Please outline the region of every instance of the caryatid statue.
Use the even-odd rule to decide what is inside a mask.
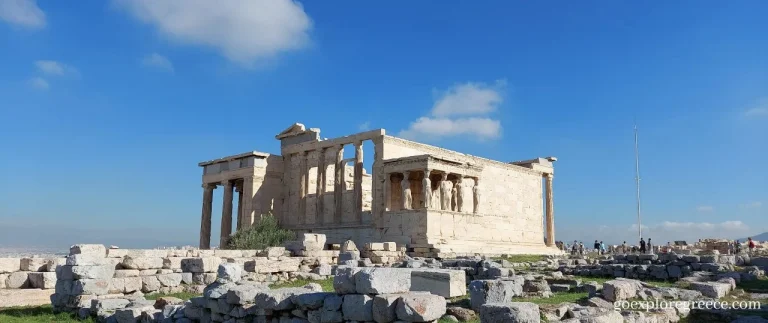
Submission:
[[[407,210],[412,209],[412,198],[409,177],[410,172],[404,172],[404,177],[402,181],[401,182],[403,209]]]
[[[440,185],[440,189],[441,195],[440,193],[441,210],[451,210],[451,198],[453,183],[447,180],[447,173],[442,173],[441,181]]]
[[[464,188],[462,176],[457,179],[456,188],[456,211],[461,213],[464,209]]]
[[[430,209],[431,207],[431,182],[429,177],[431,171],[428,169],[424,171],[424,177],[422,181],[423,189],[422,187],[423,201],[423,205],[424,209]]]
[[[477,215],[480,211],[480,205],[481,193],[480,180],[478,176],[476,179],[475,177],[475,184],[473,187],[473,213]]]

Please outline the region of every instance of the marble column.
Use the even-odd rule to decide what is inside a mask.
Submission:
[[[441,210],[451,210],[451,196],[452,192],[453,184],[452,182],[447,180],[447,173],[441,173],[441,180],[439,188],[440,188]]]
[[[363,150],[362,141],[354,142],[355,149],[354,172],[354,181],[353,188],[355,220],[358,223],[362,223],[362,193],[363,171]]]
[[[224,188],[222,210],[220,237],[219,249],[227,245],[230,236],[232,232],[232,222],[233,200],[233,183],[228,180],[221,182],[221,184]]]
[[[334,219],[334,223],[342,223],[343,204],[344,174],[344,169],[345,165],[343,161],[344,145],[340,145],[337,149],[335,168],[334,189],[334,204],[335,208]]]
[[[257,188],[258,187],[254,187],[255,183],[258,183],[254,175],[244,177],[242,195],[243,193],[243,204],[242,202],[243,215],[242,217],[243,221],[242,228],[248,228],[253,225],[257,217],[261,215],[261,211],[260,206],[257,211],[256,201],[254,201]],[[258,210],[259,214],[255,214]]]
[[[481,197],[482,193],[480,185],[480,181],[479,177],[474,178],[473,195],[473,213],[475,214],[479,214],[480,210]]]
[[[199,249],[210,249],[211,227],[211,219],[212,207],[213,191],[215,188],[215,184],[203,184],[202,186],[204,190],[202,208],[201,225],[200,234]]]
[[[392,195],[391,193],[392,189],[392,185],[391,178],[392,174],[390,173],[385,173],[384,175],[385,179],[383,187],[384,192],[384,211],[391,211],[391,199]]]
[[[554,246],[555,244],[554,210],[553,203],[553,174],[545,174],[546,180],[545,184],[546,190],[546,243],[547,246]]]
[[[298,209],[297,220],[298,224],[305,224],[307,219],[307,211],[306,213],[307,205],[307,200],[306,198],[308,190],[308,178],[307,151],[304,151],[298,154],[299,160],[299,181],[298,200],[299,204]]]
[[[235,186],[235,190],[238,194],[238,202],[237,219],[236,230],[240,230],[242,228],[243,218],[243,184],[242,182],[238,182]]]
[[[432,195],[430,175],[431,171],[429,168],[424,171],[424,177],[422,181],[423,207],[425,209],[430,209],[431,205],[431,199]]]
[[[318,163],[317,167],[316,188],[316,223],[320,224],[324,224],[324,197],[326,185],[326,165],[325,161],[326,149],[324,148],[318,151]]]
[[[466,208],[464,204],[464,184],[463,175],[459,175],[456,185],[456,211],[459,212],[466,212]]]

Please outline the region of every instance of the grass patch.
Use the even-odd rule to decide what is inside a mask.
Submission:
[[[737,286],[743,289],[747,292],[758,293],[768,293],[768,277],[759,277],[761,278],[751,281],[743,281],[737,284]]]
[[[546,260],[548,256],[542,255],[508,255],[504,256],[491,258],[497,260],[506,260],[512,263],[535,262]]]
[[[588,293],[584,292],[559,292],[557,293],[553,293],[552,297],[546,298],[539,297],[519,298],[514,298],[513,301],[530,302],[541,305],[546,304],[558,304],[567,302],[572,303],[577,303],[584,300],[588,299]]]
[[[145,299],[150,300],[155,300],[161,297],[173,297],[181,299],[186,301],[190,299],[190,298],[202,296],[199,294],[185,292],[181,292],[179,293],[164,294],[158,293],[154,294],[144,295]]]
[[[53,314],[52,305],[41,305],[43,306],[25,307],[16,307],[0,309],[0,322],[7,323],[35,323],[64,322],[82,322],[87,323],[96,322],[90,318],[81,321],[76,318],[75,315],[68,313]]]
[[[310,283],[315,283],[320,284],[324,292],[334,292],[333,283],[333,278],[329,278],[324,280],[312,280],[300,279],[293,281],[275,283],[269,286],[272,289],[290,287],[302,287]]]

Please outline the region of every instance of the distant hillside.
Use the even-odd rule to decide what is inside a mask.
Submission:
[[[768,232],[765,232],[757,235],[751,236],[752,239],[758,241],[768,241]],[[746,241],[747,239],[747,237],[739,239],[739,241]]]

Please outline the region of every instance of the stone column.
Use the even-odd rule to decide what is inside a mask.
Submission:
[[[353,189],[354,203],[355,221],[362,224],[362,205],[363,203],[362,198],[363,164],[363,150],[362,141],[357,141],[359,142],[354,143],[355,149],[354,174],[354,182]]]
[[[403,173],[404,177],[401,182],[402,196],[403,209],[408,210],[413,209],[413,200],[410,185],[409,177],[410,173],[408,170]]]
[[[456,211],[459,212],[466,212],[466,208],[464,204],[464,190],[463,192],[464,186],[463,175],[460,175],[458,179],[457,178],[456,189]]]
[[[204,190],[202,208],[201,225],[200,234],[199,249],[210,249],[211,227],[211,219],[212,207],[213,191],[215,188],[215,184],[203,184],[202,186]]]
[[[298,224],[305,224],[307,216],[306,212],[307,200],[306,198],[308,190],[308,178],[307,151],[304,151],[299,154],[299,178],[298,203],[299,201],[298,210],[298,218],[297,220]]]
[[[235,190],[238,194],[238,202],[237,219],[236,230],[240,230],[242,228],[243,218],[243,186],[242,182],[238,182],[235,186]]]
[[[334,223],[342,223],[343,204],[344,170],[343,156],[344,150],[344,145],[340,145],[337,150],[335,171],[334,192],[334,202],[335,208],[334,219]]]
[[[228,180],[221,182],[221,184],[224,188],[222,210],[221,224],[220,237],[220,241],[219,248],[222,248],[227,245],[228,240],[231,234],[232,226],[233,197],[233,183]]]
[[[431,196],[432,198],[431,184],[430,175],[431,171],[430,169],[426,169],[425,171],[424,169],[424,177],[422,181],[423,207],[425,209],[429,209],[431,205]]]
[[[392,173],[385,173],[384,175],[385,179],[383,187],[384,192],[384,210],[387,211],[391,211],[391,198],[392,196],[391,191],[392,187],[391,178]]]
[[[256,202],[254,199],[256,192],[256,188],[253,186],[256,181],[255,176],[251,175],[244,177],[242,195],[243,193],[243,204],[242,202],[243,215],[242,217],[243,221],[242,228],[247,228],[253,225],[256,220],[256,217],[262,214],[256,214]]]
[[[546,224],[547,228],[546,237],[546,246],[554,246],[555,242],[554,214],[553,199],[553,174],[546,174],[546,185],[545,183],[546,191]]]
[[[318,151],[318,163],[317,167],[316,188],[316,221],[319,225],[324,223],[324,197],[326,185],[326,166],[325,161],[326,149],[324,148]]]
[[[482,193],[480,185],[480,181],[479,177],[474,178],[473,195],[473,213],[475,214],[479,214],[480,210],[481,195]]]

